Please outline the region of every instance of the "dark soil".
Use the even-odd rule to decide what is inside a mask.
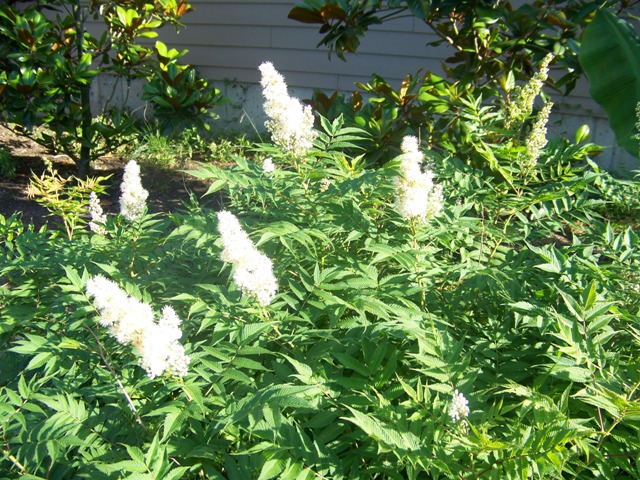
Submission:
[[[16,163],[16,176],[13,180],[0,177],[0,214],[7,217],[19,211],[24,225],[32,224],[37,229],[46,224],[49,228],[55,228],[56,221],[35,199],[28,197],[27,190],[30,180],[34,174],[40,176],[46,169],[45,160],[51,161],[55,169],[64,177],[76,175],[76,167],[72,160],[63,155],[50,155],[39,145],[24,137],[18,137],[8,130],[0,126],[0,148],[4,147],[9,149]],[[189,203],[190,195],[195,195],[200,203],[215,207],[218,200],[215,196],[201,198],[208,188],[208,183],[176,169],[172,170],[159,169],[143,164],[141,168],[142,183],[145,189],[149,191],[148,206],[150,212],[173,212],[183,209],[184,203]],[[95,177],[112,175],[107,182],[107,194],[99,197],[105,213],[117,213],[119,209],[118,201],[124,166],[130,159],[117,156],[107,156],[93,162],[91,176]],[[187,161],[182,169],[187,170],[198,167],[193,162]]]

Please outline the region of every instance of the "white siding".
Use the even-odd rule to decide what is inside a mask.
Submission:
[[[400,82],[405,74],[422,69],[432,70],[441,73],[440,62],[445,55],[443,48],[425,48],[425,44],[437,38],[413,18],[398,19],[373,28],[362,41],[357,55],[349,55],[347,63],[334,56],[329,61],[327,49],[315,47],[322,37],[318,32],[319,25],[307,25],[288,19],[287,15],[296,2],[289,1],[248,1],[196,0],[191,2],[195,10],[182,17],[187,28],[178,34],[166,29],[161,36],[162,40],[175,48],[190,49],[185,61],[197,66],[203,76],[216,80],[231,79],[239,82],[254,83],[259,82],[258,67],[263,61],[271,61],[293,87],[354,90],[356,81],[367,81],[374,72],[393,82]]]

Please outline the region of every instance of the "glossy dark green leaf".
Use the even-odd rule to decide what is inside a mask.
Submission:
[[[606,112],[618,143],[634,156],[640,156],[640,143],[636,137],[638,133],[635,127],[637,120],[636,108],[640,99],[640,38],[629,24],[609,10],[601,9],[595,15],[592,21],[585,30],[579,54],[579,60],[588,77],[591,96]]]

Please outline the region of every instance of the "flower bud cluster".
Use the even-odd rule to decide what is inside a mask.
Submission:
[[[449,412],[449,416],[453,419],[454,422],[459,422],[465,419],[469,415],[470,411],[468,405],[468,401],[463,394],[456,389],[453,396],[452,402],[450,406]]]
[[[148,377],[153,378],[161,375],[166,371],[174,375],[183,376],[187,375],[187,370],[190,359],[185,353],[184,348],[178,341],[182,335],[180,328],[181,322],[172,307],[166,305],[162,311],[162,315],[157,324],[154,319],[154,313],[150,305],[142,302],[128,295],[113,282],[99,275],[89,279],[86,285],[87,294],[93,298],[93,302],[100,315],[100,325],[109,328],[110,334],[120,343],[131,346],[136,354],[140,356],[139,363],[147,372]]]
[[[261,84],[265,100],[264,105],[265,113],[271,119],[266,121],[265,125],[271,134],[274,143],[298,158],[302,157],[310,150],[317,135],[314,126],[314,117],[310,106],[303,107],[302,103],[297,99],[289,96],[286,83],[283,77],[270,62],[264,62],[259,68],[261,75]]]
[[[232,263],[234,267],[233,279],[235,284],[245,292],[255,296],[261,306],[269,305],[277,293],[277,281],[273,273],[272,262],[267,256],[259,252],[241,226],[237,218],[229,212],[221,210],[218,214],[218,226],[223,245],[221,259],[226,262]]]
[[[547,125],[550,113],[553,106],[553,102],[547,102],[539,112],[525,141],[526,150],[518,156],[518,163],[525,176],[535,168],[542,149],[546,146],[547,142],[546,133],[547,135]]]
[[[133,159],[126,164],[124,172],[123,181],[121,185],[120,210],[122,216],[128,221],[133,222],[141,218],[145,211],[146,207],[146,202],[148,195],[148,191],[143,188],[141,182],[139,166]]]
[[[91,191],[89,199],[89,211],[91,219],[89,223],[89,228],[95,233],[101,235],[106,235],[107,232],[104,226],[106,222],[106,216],[104,213],[99,200],[95,192]]]
[[[320,192],[326,192],[329,188],[331,185],[331,180],[325,177],[320,180],[320,184],[319,189]]]
[[[401,147],[402,153],[400,166],[401,176],[395,179],[396,199],[396,209],[407,220],[413,219],[424,223],[430,218],[437,215],[442,211],[443,199],[442,186],[434,184],[434,174],[429,170],[422,171],[423,154],[419,150],[418,138],[411,136],[405,136]]]
[[[548,77],[549,65],[553,58],[553,54],[548,54],[543,60],[537,73],[536,72],[529,82],[521,87],[516,87],[514,98],[505,106],[505,127],[510,128],[520,126],[524,120],[532,113],[535,99],[540,93],[544,84]]]
[[[274,171],[275,171],[275,165],[272,158],[268,157],[263,161],[262,165],[262,169],[264,173],[270,173]]]

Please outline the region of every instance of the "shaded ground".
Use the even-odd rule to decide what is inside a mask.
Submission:
[[[53,221],[47,210],[39,205],[35,199],[27,197],[27,187],[33,174],[40,175],[45,171],[46,165],[44,160],[48,159],[62,176],[73,175],[77,172],[75,165],[68,157],[61,155],[55,156],[47,154],[43,148],[26,138],[17,136],[0,126],[0,147],[7,147],[16,161],[16,178],[11,180],[0,177],[0,213],[6,217],[20,211],[24,224],[33,223],[37,229],[44,224],[52,225]],[[142,165],[142,184],[149,192],[148,207],[151,212],[172,212],[181,209],[184,202],[189,202],[190,191],[202,202],[216,207],[216,196],[201,198],[208,188],[208,183],[182,172],[175,170],[164,170]],[[93,176],[112,176],[107,182],[109,186],[106,196],[100,196],[101,203],[105,212],[115,213],[119,210],[118,199],[120,195],[119,189],[125,163],[130,159],[114,156],[108,156],[97,160],[93,165]],[[193,162],[188,162],[184,169],[197,168]]]

